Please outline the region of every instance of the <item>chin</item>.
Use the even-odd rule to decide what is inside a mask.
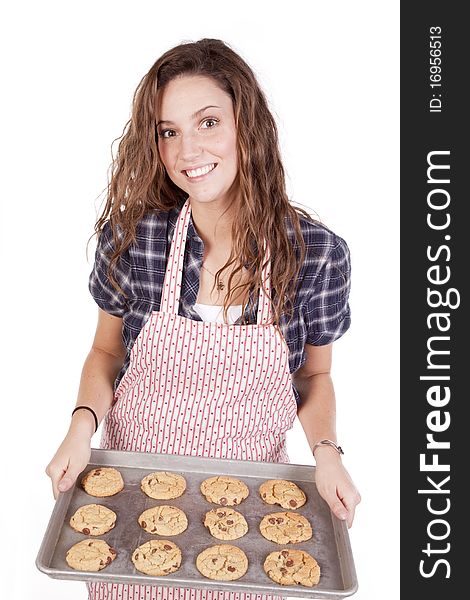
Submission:
[[[188,192],[189,198],[190,196],[191,201],[197,202],[201,204],[209,204],[213,202],[215,202],[221,198],[217,196],[197,196],[193,195],[191,196]]]

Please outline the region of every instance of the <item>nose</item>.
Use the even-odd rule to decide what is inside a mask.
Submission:
[[[201,153],[202,149],[201,145],[201,141],[197,134],[198,133],[186,133],[181,135],[180,150],[180,159],[185,162],[194,162],[194,159],[198,157]]]

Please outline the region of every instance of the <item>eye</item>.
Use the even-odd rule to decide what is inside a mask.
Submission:
[[[206,127],[203,128],[213,128],[219,121],[218,119],[212,118],[206,118],[202,123],[202,125],[209,125]]]
[[[159,132],[159,137],[163,139],[167,139],[171,137],[174,137],[175,132],[171,129],[164,129]]]

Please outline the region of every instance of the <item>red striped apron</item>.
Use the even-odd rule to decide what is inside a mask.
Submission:
[[[160,311],[153,312],[132,346],[129,365],[115,393],[114,402],[105,419],[101,447],[110,449],[277,462],[288,462],[285,434],[293,425],[297,410],[289,369],[287,344],[278,328],[266,323],[271,316],[269,259],[263,274],[267,295],[261,288],[258,305],[257,325],[238,325],[196,321],[178,315],[185,246],[191,209],[189,198],[181,210],[173,237],[164,281]],[[97,582],[88,584],[90,600],[266,600],[271,597],[252,594],[138,585],[110,584]]]

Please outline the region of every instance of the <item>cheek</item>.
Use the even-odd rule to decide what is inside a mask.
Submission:
[[[171,164],[171,148],[167,145],[163,143],[159,143],[158,145],[159,155],[161,160],[167,171],[168,171]]]
[[[237,156],[236,135],[228,136],[221,137],[218,141],[217,146],[218,152],[228,161],[237,162]]]

